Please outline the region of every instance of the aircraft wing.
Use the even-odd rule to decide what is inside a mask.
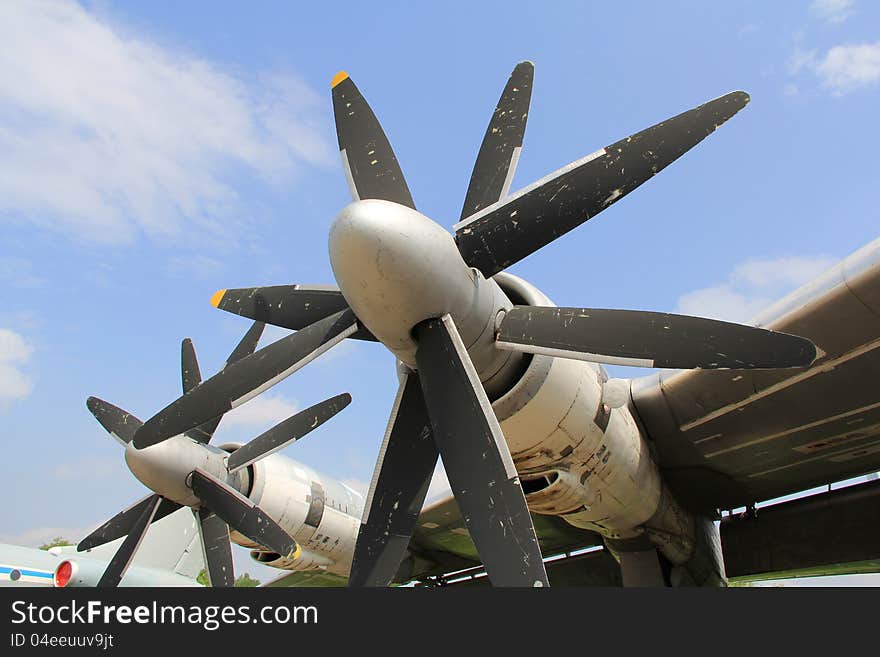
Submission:
[[[454,497],[450,496],[425,506],[419,516],[409,547],[408,555],[401,566],[397,579],[403,581],[413,578],[420,579],[427,577],[480,566],[480,560]],[[557,516],[531,514],[542,553],[546,557],[594,546],[602,545],[602,538],[596,533],[574,527]],[[551,571],[551,584],[564,583],[553,579]]]
[[[313,588],[336,587],[345,587],[348,583],[348,578],[322,571],[306,571],[304,572],[292,571],[266,583],[263,587],[294,587]]]
[[[878,238],[755,318],[759,326],[807,337],[819,347],[819,358],[808,368],[770,371],[698,370],[664,373],[632,381],[632,402],[655,449],[664,478],[680,501],[693,510],[731,509],[880,470],[880,240]]]

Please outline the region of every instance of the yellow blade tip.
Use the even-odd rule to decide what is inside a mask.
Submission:
[[[221,301],[227,290],[225,289],[221,289],[214,293],[210,301],[212,306],[218,308]]]
[[[331,84],[331,88],[333,88],[350,76],[344,71],[339,71],[332,79]]]

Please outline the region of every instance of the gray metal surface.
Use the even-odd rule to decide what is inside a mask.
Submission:
[[[762,313],[754,322],[760,326],[809,338],[821,352],[812,367],[781,371],[702,371],[668,372],[632,381],[633,404],[655,447],[662,474],[679,499],[691,508],[708,512],[715,508],[734,508],[880,469],[880,348],[880,238]]]
[[[232,528],[256,542],[284,556],[297,550],[297,544],[277,523],[242,494],[206,473],[198,469],[192,472],[192,490],[206,505]]]

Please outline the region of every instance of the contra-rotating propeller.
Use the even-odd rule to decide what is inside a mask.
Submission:
[[[196,420],[178,412],[181,405],[169,405],[175,412],[150,420],[159,427],[157,432],[143,434],[143,428],[148,426],[126,411],[95,397],[88,398],[87,407],[106,430],[126,448],[126,460],[133,474],[155,492],[112,518],[79,543],[77,550],[82,551],[126,536],[98,583],[102,587],[119,585],[151,523],[186,505],[191,507],[198,521],[208,580],[212,586],[233,586],[234,577],[229,527],[281,555],[296,554],[300,548],[286,531],[246,496],[249,483],[247,466],[279,450],[312,431],[348,405],[352,398],[346,393],[326,400],[288,418],[230,454],[209,444],[225,411],[257,393],[240,385],[243,380],[259,380],[258,386],[301,361],[305,334],[297,341],[285,338],[260,350],[255,349],[264,328],[264,323],[256,322],[233,351],[220,372],[203,382],[192,342],[187,337],[181,346],[181,373],[184,399],[195,399],[200,410]],[[178,434],[158,433],[169,427],[174,431],[175,422],[189,425]],[[227,406],[217,405],[223,394],[232,395]],[[213,400],[210,404],[198,403],[208,396]]]
[[[524,61],[515,67],[489,123],[473,171],[454,239],[417,211],[392,147],[373,112],[347,73],[339,73],[332,81],[333,108],[344,171],[355,203],[342,211],[331,229],[330,254],[339,289],[295,285],[221,290],[211,299],[215,307],[272,324],[306,331],[328,313],[357,312],[357,338],[382,341],[406,364],[372,482],[350,576],[351,585],[386,585],[392,581],[408,544],[439,454],[472,539],[494,585],[547,585],[541,553],[511,455],[474,362],[473,348],[488,336],[490,351],[519,351],[605,362],[680,368],[771,368],[808,366],[816,356],[814,344],[799,337],[707,319],[638,311],[512,306],[474,322],[443,285],[460,285],[475,308],[488,284],[486,280],[609,207],[699,143],[749,102],[745,92],[729,93],[596,151],[507,197],[523,141],[533,79],[533,64]],[[400,314],[403,330],[393,333],[386,318]]]

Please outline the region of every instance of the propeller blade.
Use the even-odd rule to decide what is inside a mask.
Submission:
[[[396,157],[384,132],[372,110],[354,83],[345,72],[341,70],[332,80],[332,97],[338,141],[346,177],[354,200],[371,199],[382,199],[415,208],[411,195]]]
[[[265,324],[261,322],[254,322],[227,359],[225,366],[238,361],[254,352],[263,332]],[[186,431],[186,435],[196,441],[207,445],[212,438],[223,417],[222,414],[192,429]]]
[[[211,587],[234,587],[234,569],[228,525],[212,511],[202,506],[197,512],[193,510],[199,521],[199,528],[208,581]]]
[[[199,366],[193,343],[190,338],[186,338],[182,341],[181,348],[181,367],[182,389],[184,394],[190,391],[201,383],[201,375]]]
[[[181,368],[182,388],[185,395],[201,383],[201,374],[193,343],[190,338],[185,338],[181,345]],[[189,430],[186,435],[196,441],[205,444],[209,442],[217,425],[222,417]],[[213,427],[206,425],[214,422]]]
[[[244,403],[282,380],[357,330],[357,322],[351,309],[334,314],[230,364],[187,394],[177,399],[150,419],[134,434],[134,445],[140,449],[155,444],[172,436],[183,433]]]
[[[97,588],[117,587],[128,568],[152,521],[163,498],[155,494],[147,498],[147,503],[137,517],[128,534],[108,565],[97,584]]]
[[[351,401],[351,394],[344,393],[312,406],[294,415],[278,424],[232,453],[227,462],[228,471],[232,473],[276,452],[306,435],[345,408]]]
[[[402,381],[397,394],[374,473],[365,507],[366,510],[357,539],[349,580],[349,586],[389,586],[399,568],[406,551],[429,486],[438,456],[418,375],[412,372]]]
[[[87,408],[111,436],[124,446],[130,442],[138,428],[144,424],[141,420],[120,408],[94,396],[87,398]]]
[[[232,487],[200,469],[192,471],[192,489],[196,496],[204,502],[207,507],[232,528],[256,542],[272,550],[282,556],[292,555],[295,559],[300,549],[297,543],[271,518],[250,500]]]
[[[713,100],[624,139],[568,165],[516,193],[508,199],[484,209],[455,226],[457,245],[467,264],[478,269],[488,278],[527,256],[591,218],[639,186],[700,142],[747,104],[750,98],[745,92],[737,91]]]
[[[483,139],[472,174],[461,214],[461,221],[482,209],[496,203],[507,195],[518,163],[523,142],[530,102],[534,72],[534,65],[530,62],[520,62],[514,69],[501,95]]]
[[[224,367],[239,361],[253,353],[254,353],[265,328],[265,323],[261,321],[255,321],[242,338],[227,359]]]
[[[300,330],[321,319],[349,307],[339,289],[329,287],[294,285],[273,286],[219,290],[213,295],[211,302],[215,307],[235,314],[284,328]],[[362,326],[351,338],[373,341],[377,340]]]
[[[420,379],[436,442],[454,494],[472,538],[492,583],[497,586],[547,586],[548,582],[538,542],[517,473],[506,442],[492,408],[451,317],[447,314],[441,319],[428,320],[415,328],[418,345],[416,356]]]
[[[130,534],[138,519],[156,496],[150,495],[121,512],[102,525],[77,544],[77,551],[81,552],[107,543],[126,535]],[[165,498],[160,498],[161,502],[153,517],[153,521],[159,520],[180,508],[182,505]]]
[[[691,369],[742,369],[802,367],[810,365],[817,357],[815,345],[805,338],[759,328],[716,320],[674,314],[643,311],[518,306],[511,309],[501,322],[496,344],[500,348],[610,364],[647,367]]]

